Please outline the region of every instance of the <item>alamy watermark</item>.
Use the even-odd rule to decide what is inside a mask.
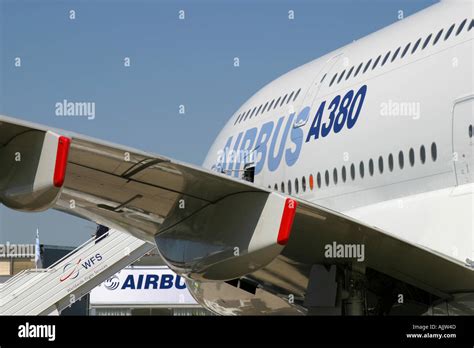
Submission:
[[[10,244],[7,240],[6,244],[0,244],[0,258],[27,258],[35,256],[35,244]]]
[[[56,116],[61,116],[82,117],[86,117],[90,120],[95,119],[95,102],[74,102],[64,99],[64,100],[55,104],[55,112]]]
[[[18,326],[18,338],[35,338],[33,339],[41,338],[45,338],[49,341],[55,341],[56,335],[56,326],[53,324],[48,325],[46,324],[42,325],[36,324],[30,324],[28,321],[24,324]]]
[[[251,163],[255,163],[256,159],[256,154],[254,150],[231,150],[226,148],[223,150],[219,150],[217,153],[217,162],[215,166],[214,165],[215,169],[219,170],[226,165],[231,163],[246,164]]]
[[[408,102],[394,101],[390,99],[389,100],[380,104],[380,115],[386,117],[407,117],[411,118],[415,120],[419,119],[421,115],[421,107],[419,102],[412,102],[406,101]]]
[[[355,259],[359,262],[363,262],[365,259],[365,244],[339,244],[335,241],[331,244],[326,244],[324,249],[325,249],[324,257],[329,258],[338,258],[351,259]]]

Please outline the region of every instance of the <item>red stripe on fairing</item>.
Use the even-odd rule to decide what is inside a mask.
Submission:
[[[56,159],[53,182],[55,187],[62,187],[65,179],[66,170],[68,155],[71,141],[68,137],[60,136],[58,140],[58,146],[57,150]]]
[[[296,211],[297,203],[294,199],[286,198],[285,204],[281,220],[280,227],[277,240],[278,244],[282,245],[286,245],[289,239],[290,234]]]

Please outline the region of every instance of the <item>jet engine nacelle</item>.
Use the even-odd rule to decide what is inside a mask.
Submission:
[[[2,128],[3,133],[1,139],[6,141],[0,145],[0,202],[10,208],[23,211],[43,211],[53,206],[60,194],[65,177],[67,159],[70,143],[70,139],[50,131],[27,130],[23,132],[21,127]]]
[[[206,206],[181,222],[159,234],[155,238],[159,252],[173,270],[195,280],[215,280],[222,281],[235,279],[264,267],[280,254],[288,241],[296,209],[296,201],[275,192],[246,192],[228,196],[212,204]]]

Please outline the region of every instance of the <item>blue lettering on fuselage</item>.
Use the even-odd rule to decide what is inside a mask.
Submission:
[[[256,155],[255,153],[256,158],[255,173],[260,173],[264,166],[267,155],[267,146],[268,142],[271,137],[272,132],[274,125],[273,121],[262,124],[255,147]]]
[[[234,176],[237,177],[239,176],[239,171],[241,168],[241,164],[249,163],[252,162],[249,157],[253,156],[253,147],[258,131],[257,127],[253,127],[246,131],[244,136],[238,153],[236,157],[236,166],[234,169]]]
[[[289,130],[290,127],[295,114],[293,113],[289,115],[289,116],[284,129],[276,155],[275,154],[275,149],[278,139],[281,127],[285,118],[286,117],[281,117],[278,121],[271,143],[268,156],[268,169],[273,172],[278,168],[281,162],[286,144],[286,140],[288,136]],[[257,174],[257,172],[254,173]]]
[[[296,162],[300,154],[302,147],[304,132],[300,127],[292,127],[290,138],[295,146],[294,152],[289,148],[287,148],[285,156],[286,163],[288,167],[293,166]],[[295,124],[296,126],[302,121],[307,119],[310,112],[310,108],[309,106],[302,109],[295,120]]]
[[[301,152],[303,144],[341,132],[345,128],[349,130],[353,128],[359,118],[366,95],[367,85],[362,85],[357,92],[350,90],[343,95],[336,95],[330,100],[323,100],[318,106],[305,136],[303,127],[308,119],[311,109],[307,106],[300,110],[297,116],[293,113],[287,116],[281,116],[275,121],[269,121],[261,125],[260,129],[256,127],[249,128],[244,132],[240,132],[235,138],[234,146],[232,147],[234,136],[228,138],[216,164],[212,167],[230,175],[238,177],[243,164],[255,163],[255,175],[259,174],[266,166],[270,172],[276,171],[282,163],[283,156],[287,166],[292,167],[297,162]]]

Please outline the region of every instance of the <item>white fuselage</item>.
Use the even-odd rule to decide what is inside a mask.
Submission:
[[[449,1],[437,4],[421,12],[293,70],[265,86],[240,107],[224,127],[209,151],[204,166],[241,178],[245,165],[255,165],[255,184],[278,190],[344,213],[405,239],[463,261],[474,258],[473,215],[473,145],[472,128],[474,113],[472,1]]]

